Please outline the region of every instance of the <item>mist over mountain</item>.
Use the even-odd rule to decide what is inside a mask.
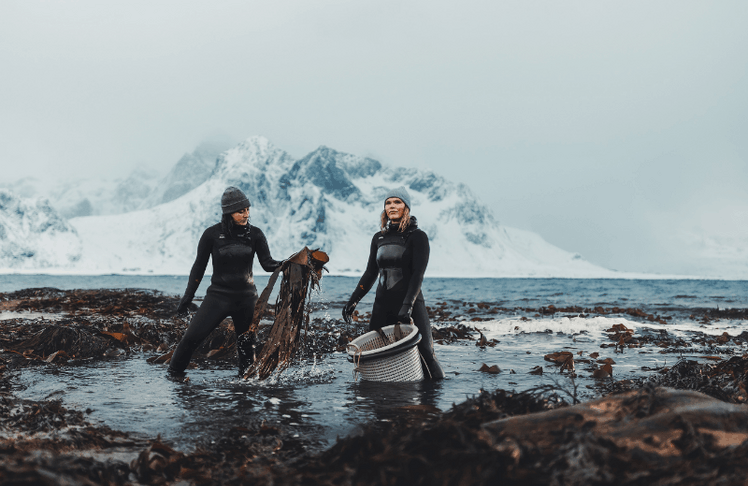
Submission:
[[[683,274],[725,278],[734,278],[748,280],[748,228],[744,228],[743,232],[729,235],[721,234],[697,234],[690,232],[683,232],[675,236],[677,244],[685,258],[686,263],[680,263],[680,268]],[[678,268],[674,262],[671,267]]]
[[[102,215],[116,215],[140,209],[146,209],[175,199],[195,188],[209,177],[216,164],[217,157],[230,146],[225,142],[203,142],[191,153],[186,153],[164,177],[160,172],[147,167],[136,167],[127,177],[112,179],[93,179],[86,177],[69,178],[61,180],[36,177],[26,177],[11,183],[1,183],[0,188],[7,189],[19,197],[30,198],[45,198],[56,211],[65,218]]]
[[[580,256],[552,246],[535,233],[501,226],[489,208],[479,202],[467,186],[453,183],[430,171],[386,166],[373,159],[339,152],[324,145],[298,160],[261,137],[252,137],[219,155],[213,164],[211,151],[200,149],[182,158],[166,176],[158,180],[139,173],[119,183],[126,191],[89,184],[97,201],[86,195],[83,182],[75,191],[92,205],[90,211],[80,202],[78,215],[66,221],[46,202],[34,213],[26,211],[19,221],[45,214],[60,227],[56,232],[47,232],[44,239],[66,238],[68,248],[78,248],[77,252],[61,254],[56,243],[29,252],[10,252],[7,240],[3,239],[4,271],[54,268],[59,272],[187,274],[193,261],[198,240],[204,229],[220,220],[220,196],[229,185],[240,187],[251,199],[251,223],[265,231],[273,256],[281,260],[303,247],[321,248],[330,254],[329,270],[336,274],[358,275],[364,271],[372,235],[377,231],[385,193],[394,186],[407,186],[412,198],[412,213],[430,238],[431,254],[427,276],[502,277],[610,277],[618,274],[586,262]],[[44,231],[29,230],[26,237],[30,242],[42,237]],[[121,208],[121,213],[94,213],[105,208]]]
[[[143,198],[137,209],[147,209],[173,200],[185,194],[202,183],[209,177],[216,165],[216,159],[222,152],[228,148],[225,144],[214,142],[203,142],[192,153],[184,155],[169,172],[166,176],[159,180],[147,196]]]
[[[7,183],[2,186],[19,197],[46,199],[52,208],[62,217],[69,218],[83,216],[120,214],[136,209],[142,205],[145,198],[153,192],[159,177],[157,172],[143,168],[137,168],[127,177],[114,180],[81,178],[60,180],[52,180],[30,177],[19,180],[12,184]]]

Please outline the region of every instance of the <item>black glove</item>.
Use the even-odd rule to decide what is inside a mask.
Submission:
[[[400,323],[410,324],[411,320],[412,306],[408,304],[403,304],[398,314],[397,318],[397,322]]]
[[[352,316],[355,310],[357,303],[353,301],[349,301],[344,307],[342,311],[342,315],[344,320],[348,325],[352,324],[352,320],[351,316]]]
[[[182,299],[180,302],[176,311],[176,315],[181,316],[183,316],[187,314],[189,310],[191,303],[191,299],[189,300]]]

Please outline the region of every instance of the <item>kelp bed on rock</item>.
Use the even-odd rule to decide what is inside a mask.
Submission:
[[[616,484],[743,484],[748,467],[744,460],[748,447],[748,409],[716,400],[695,392],[683,392],[665,388],[647,387],[627,394],[612,395],[596,401],[567,407],[560,397],[545,398],[536,392],[513,394],[500,389],[492,393],[484,392],[438,417],[404,420],[388,429],[371,428],[359,437],[347,438],[298,469],[293,479],[303,484],[418,484],[556,484],[561,485]]]
[[[40,318],[18,316],[0,323],[0,484],[309,484],[330,485],[363,484],[744,484],[748,468],[748,409],[745,404],[748,382],[748,357],[739,355],[703,363],[687,359],[651,372],[650,377],[615,381],[610,378],[599,381],[600,400],[573,405],[574,388],[547,386],[518,393],[504,390],[484,391],[443,413],[429,406],[403,407],[396,421],[369,423],[359,434],[341,439],[327,451],[310,453],[295,430],[257,420],[228,430],[216,443],[201,443],[193,453],[178,452],[158,436],[146,440],[88,422],[86,411],[67,410],[59,400],[28,401],[13,396],[8,387],[8,374],[27,366],[80,365],[140,350],[167,351],[179,341],[188,319],[171,315],[179,298],[149,291],[131,290],[60,291],[55,289],[34,289],[0,295],[0,310],[45,312]],[[341,350],[358,331],[338,320],[313,319],[308,326],[304,352],[327,353]],[[234,367],[234,334],[227,320],[206,341],[196,355],[197,366]],[[428,310],[442,326],[434,331],[434,339],[446,344],[471,338],[479,346],[491,346],[490,341],[482,342],[468,323],[449,322],[449,306],[439,305]],[[631,336],[622,328],[610,330],[610,346],[620,347],[647,344],[668,350],[690,345],[662,335]],[[693,337],[697,340],[731,346],[742,355],[742,337]],[[744,309],[717,314],[705,312],[702,319],[745,319]],[[494,307],[470,304],[475,319],[494,314]],[[667,316],[643,316],[639,319],[668,321]],[[259,331],[267,333],[269,322],[262,322]],[[563,355],[559,367],[569,360]],[[572,377],[573,368],[563,372]]]

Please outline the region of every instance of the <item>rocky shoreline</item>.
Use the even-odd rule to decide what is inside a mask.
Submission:
[[[69,410],[53,397],[38,401],[23,400],[12,393],[9,377],[25,368],[41,366],[53,373],[57,365],[80,365],[142,351],[165,355],[178,342],[188,319],[172,315],[179,298],[147,290],[61,290],[45,288],[0,294],[0,311],[10,314],[0,324],[0,484],[262,484],[335,484],[744,484],[748,466],[743,459],[748,451],[748,356],[743,355],[745,336],[722,336],[720,344],[732,347],[731,357],[703,363],[683,360],[646,378],[598,382],[599,400],[576,404],[573,393],[547,386],[521,392],[503,390],[485,391],[443,413],[427,406],[406,407],[395,421],[370,423],[357,435],[339,439],[331,448],[318,453],[293,431],[261,420],[228,430],[221,439],[209,444],[199,443],[193,452],[181,452],[159,437],[141,437],[92,423],[84,410]],[[445,344],[464,339],[481,340],[456,314],[460,311],[476,321],[509,312],[486,303],[468,303],[460,307],[443,303],[428,309],[437,327],[433,339]],[[230,321],[222,323],[197,352],[194,367],[235,368],[234,336]],[[308,331],[316,336],[304,352],[329,353],[342,349],[356,332],[340,321],[326,322],[313,319]],[[623,329],[611,335],[611,346],[655,345],[666,350],[685,345],[665,336],[629,336]],[[522,310],[528,315],[570,312],[606,315],[614,309],[557,309],[549,307]],[[706,310],[697,319],[746,319],[745,308],[717,314]],[[633,308],[616,310],[644,321],[668,322],[667,315],[651,315]],[[259,329],[266,332],[269,321],[265,320]]]

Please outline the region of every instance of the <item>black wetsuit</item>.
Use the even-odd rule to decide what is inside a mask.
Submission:
[[[385,233],[377,232],[372,239],[367,267],[349,302],[358,303],[378,279],[378,284],[370,322],[370,329],[374,330],[397,322],[403,308],[409,307],[413,310],[411,316],[422,337],[418,347],[428,367],[427,377],[444,378],[444,372],[434,354],[431,328],[421,287],[429,257],[429,242],[426,233],[418,228],[416,218],[412,217],[410,226],[403,232],[392,226]]]
[[[232,224],[231,235],[224,231],[222,222],[205,230],[198,244],[197,256],[190,273],[188,286],[180,303],[179,310],[184,311],[190,303],[204,275],[208,261],[212,256],[213,274],[205,299],[190,323],[170,362],[169,371],[180,373],[186,369],[193,353],[205,338],[228,316],[232,317],[238,339],[237,346],[240,362],[240,374],[250,364],[253,357],[254,335],[245,334],[251,324],[258,295],[254,282],[252,267],[255,254],[264,270],[273,272],[281,263],[271,257],[266,238],[260,229],[251,225],[243,226]]]

